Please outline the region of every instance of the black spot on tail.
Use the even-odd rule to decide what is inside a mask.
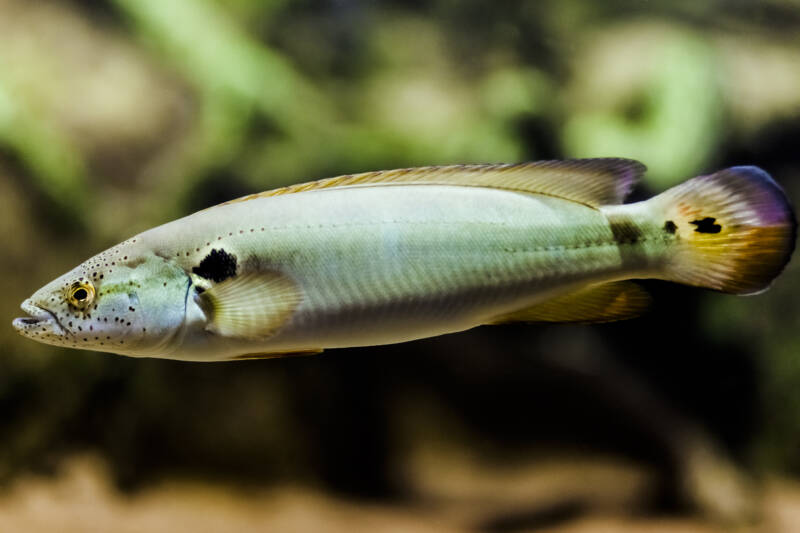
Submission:
[[[705,218],[696,220],[689,222],[692,224],[697,226],[694,232],[704,233],[708,233],[715,234],[721,232],[721,225],[715,223],[717,219],[710,217]]]
[[[214,249],[200,262],[199,266],[193,267],[192,272],[204,278],[218,283],[236,275],[237,261],[235,256],[226,252],[224,249]]]

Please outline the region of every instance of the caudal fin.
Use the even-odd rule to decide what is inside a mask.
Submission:
[[[664,217],[664,230],[676,237],[674,251],[668,258],[667,279],[730,293],[747,294],[765,290],[788,262],[794,249],[797,225],[793,211],[783,190],[766,172],[756,166],[740,166],[722,170],[710,175],[696,177],[653,198]]]

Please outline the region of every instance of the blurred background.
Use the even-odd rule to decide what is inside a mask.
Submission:
[[[0,307],[6,326],[0,329],[0,529],[7,531],[627,531],[714,532],[742,526],[760,531],[797,531],[800,515],[800,267],[796,258],[767,294],[742,298],[646,281],[656,300],[653,312],[635,321],[593,326],[499,326],[394,346],[329,351],[316,357],[214,364],[191,364],[58,349],[24,340],[9,327],[21,301],[37,288],[95,253],[148,228],[241,195],[336,174],[419,165],[602,156],[636,157],[650,168],[633,199],[644,198],[698,174],[737,164],[756,164],[771,172],[797,206],[800,195],[800,3],[796,0],[559,1],[401,0],[0,0]]]

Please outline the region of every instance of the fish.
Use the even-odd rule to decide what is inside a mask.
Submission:
[[[132,356],[195,361],[224,361],[312,354],[331,348],[382,345],[464,331],[482,325],[512,323],[597,323],[634,318],[645,312],[652,300],[636,279],[657,279],[734,294],[753,294],[765,290],[787,265],[795,245],[797,222],[785,193],[766,171],[754,166],[739,166],[696,177],[643,201],[623,203],[646,169],[642,163],[621,157],[500,164],[435,166],[351,174],[290,186],[229,201],[140,233],[98,254],[36,291],[20,306],[27,315],[12,322],[21,335],[46,344]]]

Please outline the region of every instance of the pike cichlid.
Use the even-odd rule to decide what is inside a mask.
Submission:
[[[37,291],[21,307],[29,315],[12,323],[23,336],[49,344],[135,356],[200,361],[215,361],[319,352],[328,348],[395,343],[505,322],[599,322],[633,318],[646,309],[650,297],[630,279],[655,278],[737,294],[762,292],[786,265],[794,248],[796,221],[782,189],[758,167],[735,167],[695,178],[646,201],[622,205],[622,201],[646,168],[638,162],[622,159],[595,159],[518,164],[429,167],[350,175],[292,186],[231,201],[141,233],[95,256]]]

